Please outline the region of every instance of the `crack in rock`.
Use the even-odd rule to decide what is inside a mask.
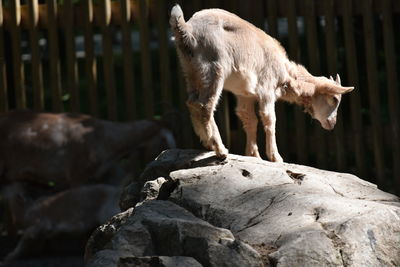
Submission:
[[[276,196],[274,197],[272,197],[270,202],[267,206],[254,216],[249,219],[247,223],[246,223],[244,228],[238,231],[238,233],[257,224],[261,222],[260,221],[256,222],[253,222],[253,221],[267,210],[275,203]]]
[[[374,234],[373,230],[369,229],[367,231],[368,240],[369,238],[371,248],[375,251],[375,246],[376,248],[377,241]]]
[[[344,251],[343,249],[345,246],[346,245],[344,241],[342,241],[340,236],[336,234],[334,230],[329,230],[325,224],[324,223],[320,223],[322,228],[323,228],[328,238],[331,239],[332,243],[337,250],[338,250],[342,263],[344,267],[347,267],[348,265],[345,259]]]
[[[280,200],[276,200],[277,196],[272,197],[270,203],[258,213],[249,219],[243,228],[237,231],[237,233],[239,233],[243,231],[260,223],[262,221],[255,221],[255,219],[262,215],[264,213],[274,204],[275,204],[279,203],[283,201],[290,196],[288,195],[283,196]]]
[[[340,197],[345,197],[344,194],[338,191],[330,184],[328,184],[336,194],[342,196]]]
[[[327,224],[324,223],[320,221],[321,217],[321,215],[326,211],[322,208],[318,207],[319,208],[315,208],[315,212],[314,213],[315,217],[315,221],[320,224],[321,227],[325,233],[327,237],[331,240],[333,245],[337,250],[340,256],[341,260],[342,263],[344,267],[347,267],[348,265],[345,259],[345,257],[343,249],[346,245],[344,241],[343,242],[341,238],[335,231],[328,228]]]
[[[307,174],[300,173],[296,173],[289,170],[286,170],[286,172],[291,179],[300,186],[304,179],[304,178],[306,175]]]
[[[261,256],[264,266],[271,266],[273,263],[273,259],[270,258],[269,255],[270,254],[278,250],[278,249],[276,246],[263,243],[259,244],[248,244],[257,251]]]

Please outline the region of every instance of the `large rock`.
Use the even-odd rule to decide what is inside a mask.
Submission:
[[[186,210],[169,201],[152,200],[144,203],[133,210],[126,211],[123,216],[119,216],[119,223],[122,219],[124,223],[116,225],[113,220],[95,233],[90,240],[86,255],[89,261],[88,266],[114,266],[121,265],[121,261],[127,263],[127,258],[134,262],[143,264],[147,262],[149,267],[151,260],[142,256],[158,255],[167,256],[187,256],[170,259],[173,264],[167,266],[184,266],[185,262],[199,262],[205,266],[234,266],[238,264],[242,266],[262,266],[260,255],[252,248],[243,242],[236,240],[229,230],[216,227],[194,216]],[[92,247],[101,242],[106,250],[99,250]],[[102,233],[112,233],[107,239]],[[133,255],[140,258],[131,258]]]
[[[137,201],[145,199],[144,205],[140,202],[136,208],[128,210],[125,214],[130,214],[128,219],[115,219],[119,225],[108,237],[94,253],[86,253],[91,260],[108,253],[115,256],[114,264],[119,258],[150,256],[190,256],[205,266],[239,266],[259,266],[258,256],[262,257],[265,266],[400,266],[400,202],[398,197],[381,191],[374,185],[349,174],[330,172],[308,167],[283,163],[272,163],[255,158],[231,155],[224,161],[218,160],[213,153],[187,150],[169,150],[158,157],[145,171],[139,181],[135,181],[123,196],[120,203],[123,209],[135,205]],[[154,197],[154,189],[149,197],[143,194],[149,191],[139,189],[147,181],[162,181],[161,177],[167,179],[159,191],[158,198],[170,201],[146,200]],[[182,233],[182,225],[189,226],[192,231],[189,240],[208,240],[190,245],[181,238],[177,238],[177,233]],[[205,259],[204,254],[213,255],[209,249],[214,245],[223,255],[217,265]],[[92,236],[92,241],[101,236],[107,227],[103,227],[103,231],[99,230]],[[203,228],[212,231],[204,236]],[[199,235],[192,239],[195,232]],[[174,206],[172,202],[182,207]],[[89,242],[88,248],[93,247]],[[258,252],[254,252],[248,245]],[[128,250],[127,247],[136,247]]]

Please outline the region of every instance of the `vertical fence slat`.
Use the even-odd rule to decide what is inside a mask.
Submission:
[[[219,8],[220,6],[220,0],[208,0],[204,1],[205,3],[205,8]],[[195,10],[196,13],[199,10]]]
[[[139,12],[139,17],[138,19],[140,35],[140,43],[141,65],[142,89],[144,100],[143,104],[144,106],[145,116],[148,118],[152,118],[154,115],[154,97],[152,79],[151,53],[150,49],[149,32],[149,28],[147,14],[147,5],[146,0],[138,0]]]
[[[285,160],[289,157],[288,144],[288,127],[286,118],[287,114],[286,103],[278,102],[276,103],[277,123],[276,121],[277,130],[277,140],[280,153]],[[268,34],[275,38],[278,38],[278,21],[277,8],[277,4],[275,0],[268,0],[265,5],[266,9],[265,15],[266,15],[268,23]]]
[[[224,8],[225,8],[229,11],[235,14],[238,14],[239,10],[239,3],[240,5],[239,1],[237,1],[225,0],[224,2],[223,0]],[[197,0],[198,2],[200,1],[198,0]],[[196,9],[199,10],[201,9]]]
[[[267,0],[265,7],[266,10],[265,15],[267,17],[268,27],[268,31],[267,33],[273,37],[276,38],[278,37],[278,20],[277,9],[277,5],[275,0]]]
[[[287,17],[288,21],[289,41],[289,54],[291,59],[297,61],[300,59],[299,54],[299,40],[297,24],[296,5],[296,0],[288,0],[288,12]],[[298,110],[295,110],[295,123],[296,139],[297,139],[296,143],[297,157],[298,163],[304,164],[308,164],[308,154],[306,132],[304,115]]]
[[[363,0],[363,16],[365,48],[368,88],[369,93],[370,115],[372,128],[373,142],[373,146],[375,166],[377,170],[377,178],[378,184],[382,184],[384,177],[384,161],[382,149],[382,137],[380,119],[380,104],[379,87],[377,75],[376,49],[373,16],[372,17],[373,4],[372,0]]]
[[[90,114],[96,117],[100,116],[99,115],[98,101],[97,78],[97,63],[95,55],[94,39],[93,23],[94,19],[93,0],[84,1],[83,6],[84,11],[83,12],[84,45],[85,55],[85,74],[88,84],[89,110]]]
[[[249,9],[251,13],[251,22],[256,26],[264,30],[264,10],[263,6],[265,1],[261,0],[254,0],[248,3],[252,3],[251,4]]]
[[[6,68],[6,64],[4,50],[4,23],[3,10],[2,1],[0,1],[0,112],[4,112],[8,110],[8,94],[7,83]]]
[[[26,108],[26,95],[24,81],[24,67],[22,62],[21,53],[21,36],[20,25],[21,21],[20,0],[13,0],[9,2],[10,4],[10,14],[11,12],[10,31],[12,52],[13,68],[12,67],[13,75],[13,84],[15,92],[16,104],[16,108]]]
[[[74,112],[80,112],[80,98],[78,86],[77,68],[75,48],[75,42],[74,19],[74,0],[65,0],[64,4],[65,8],[65,14],[64,25],[66,43],[65,44],[66,51],[67,86],[67,90],[70,95],[70,110]]]
[[[168,26],[166,22],[166,8],[165,1],[161,1],[156,3],[156,15],[158,35],[159,48],[160,66],[160,76],[161,92],[162,100],[166,103],[162,103],[170,105],[172,104],[171,90],[170,70],[169,49],[168,45],[167,32]]]
[[[397,187],[397,192],[400,193],[400,132],[399,108],[398,105],[399,98],[398,87],[396,61],[396,53],[394,45],[394,35],[392,9],[392,0],[382,0],[383,8],[383,26],[385,58],[388,87],[388,100],[391,125],[392,137],[391,139],[393,155],[393,166],[395,183]]]
[[[377,73],[376,51],[374,23],[373,18],[373,4],[372,0],[363,0],[363,16],[365,47],[367,70],[368,91],[370,108],[370,116],[372,125],[373,148],[374,152],[375,166],[377,170],[377,178],[378,184],[382,185],[385,178],[384,168],[385,168],[383,155],[382,136],[380,118],[381,111],[380,106],[379,87]]]
[[[317,39],[318,37],[316,25],[317,22],[315,12],[315,7],[314,0],[306,0],[302,3],[304,3],[305,12],[306,34],[307,44],[308,50],[308,56],[310,71],[315,75],[320,74],[319,52],[319,48]]]
[[[200,11],[202,8],[202,0],[192,0],[194,10],[196,11],[194,12]],[[228,1],[231,2],[235,2],[233,1]]]
[[[128,0],[123,0],[120,2],[121,14],[121,21],[122,41],[123,63],[124,87],[125,106],[126,118],[129,120],[133,120],[136,116],[136,98],[134,82],[134,74],[133,55],[132,51],[131,30],[131,9],[130,4],[132,3]]]
[[[39,47],[39,36],[38,27],[39,15],[38,0],[32,0],[28,1],[29,23],[29,37],[30,41],[31,63],[31,69],[32,81],[34,96],[34,110],[44,110],[44,94],[41,59]]]
[[[117,120],[117,103],[116,94],[115,79],[113,62],[113,58],[112,35],[110,26],[111,16],[111,0],[102,0],[100,6],[101,13],[100,16],[101,24],[102,40],[103,72],[104,79],[106,91],[107,103],[107,109],[108,119],[113,120]]]
[[[336,76],[337,70],[337,57],[338,53],[337,48],[334,11],[335,4],[335,0],[326,0],[324,8],[325,10],[325,19],[326,27],[325,25],[326,37],[326,46],[327,66],[329,74]],[[342,113],[339,111],[337,115],[337,121],[334,132],[335,134],[335,143],[336,165],[336,170],[344,170],[346,162],[345,157],[344,133],[342,117]]]
[[[304,3],[305,11],[306,33],[307,44],[308,50],[308,57],[310,70],[313,75],[320,75],[319,47],[317,39],[318,37],[316,25],[317,22],[315,13],[315,9],[314,0],[306,0]],[[315,144],[316,155],[317,161],[317,167],[325,169],[327,166],[328,153],[326,153],[326,133],[323,133],[321,127],[314,124],[314,128],[313,130],[315,138],[316,139],[309,143]]]
[[[63,110],[62,105],[62,96],[60,68],[59,52],[59,48],[58,41],[59,43],[58,32],[58,8],[56,0],[49,0],[47,3],[48,25],[48,31],[49,53],[49,65],[50,79],[52,106],[52,111],[59,112]]]
[[[344,36],[346,55],[346,63],[349,83],[357,88],[350,94],[351,108],[351,115],[353,130],[353,135],[354,149],[357,171],[357,175],[363,178],[365,177],[365,162],[362,132],[361,104],[360,101],[360,92],[361,88],[359,88],[357,62],[354,32],[352,6],[352,0],[342,0],[343,23],[344,31]]]

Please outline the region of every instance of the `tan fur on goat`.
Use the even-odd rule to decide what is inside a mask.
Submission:
[[[223,158],[227,156],[228,151],[223,144],[216,124],[213,117],[216,106],[223,89],[227,90],[236,95],[238,103],[236,111],[243,124],[247,136],[246,155],[259,157],[258,147],[256,143],[257,119],[253,106],[258,102],[260,115],[266,135],[266,154],[270,160],[279,162],[283,161],[278,152],[275,135],[275,127],[276,119],[274,107],[276,101],[280,99],[302,105],[315,119],[319,120],[323,128],[332,130],[336,122],[336,114],[342,94],[346,93],[354,89],[353,87],[341,87],[339,79],[335,81],[322,77],[312,76],[304,67],[289,60],[285,51],[278,41],[253,25],[233,14],[221,9],[208,9],[197,12],[189,21],[185,22],[181,8],[177,4],[171,11],[170,23],[176,40],[178,53],[187,83],[188,98],[187,102],[195,132],[200,138],[206,148],[214,150],[219,157]]]

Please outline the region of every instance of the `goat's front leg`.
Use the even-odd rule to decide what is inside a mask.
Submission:
[[[237,102],[236,113],[239,118],[242,122],[243,128],[246,134],[246,152],[245,152],[247,156],[252,156],[260,158],[260,157],[256,140],[257,140],[257,128],[258,120],[256,115],[254,111],[255,98],[244,97],[242,96],[237,96]]]
[[[265,102],[259,101],[260,109],[260,116],[263,123],[266,136],[266,153],[269,160],[275,162],[284,162],[278,151],[276,141],[275,130],[276,124],[275,105],[275,101],[269,101]]]

